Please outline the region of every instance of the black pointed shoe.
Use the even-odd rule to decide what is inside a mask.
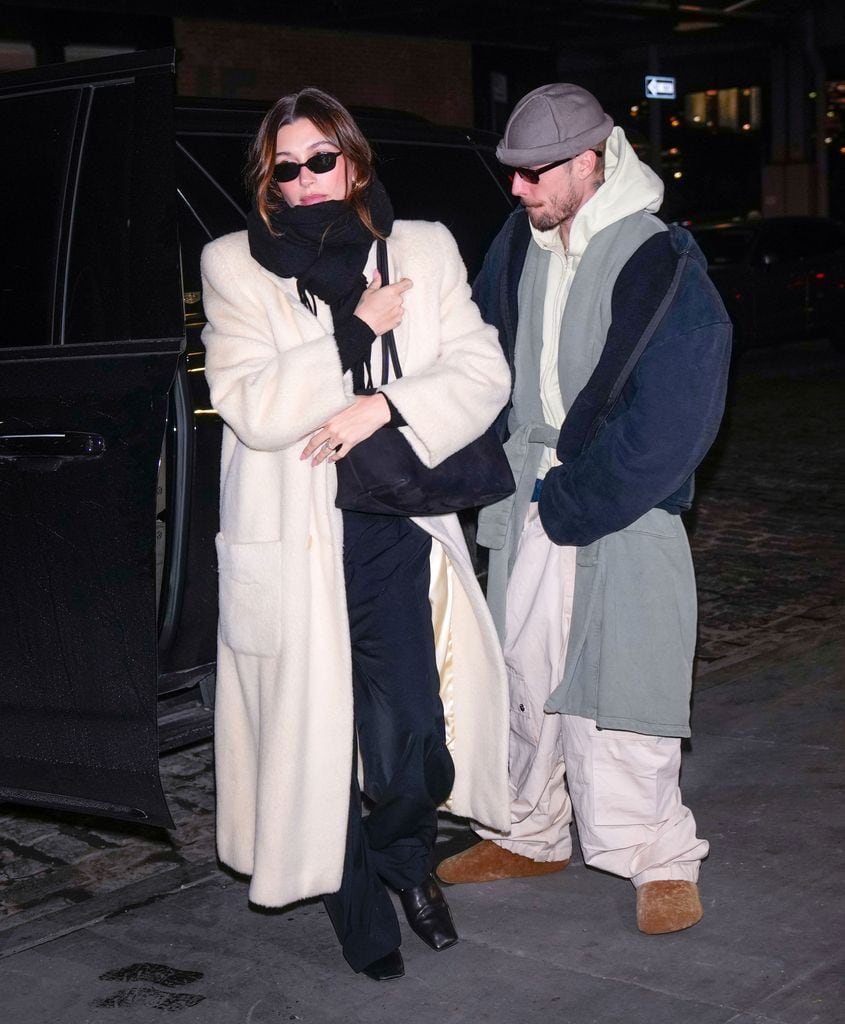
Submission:
[[[379,982],[393,980],[403,977],[405,972],[403,958],[398,948],[371,963],[362,969],[362,973],[371,979]]]
[[[445,949],[455,944],[458,938],[447,902],[434,876],[430,874],[420,885],[399,891],[398,895],[409,924],[413,931],[428,945],[436,951]]]

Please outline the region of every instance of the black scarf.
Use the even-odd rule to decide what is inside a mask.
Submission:
[[[332,200],[309,206],[284,206],[271,214],[271,223],[276,234],[271,233],[254,206],[248,215],[247,228],[251,255],[259,264],[280,277],[296,277],[300,287],[319,297],[330,306],[336,332],[352,317],[367,283],[362,273],[374,238],[347,201]],[[365,196],[374,226],[382,235],[389,236],[393,223],[393,208],[383,187],[374,174]]]

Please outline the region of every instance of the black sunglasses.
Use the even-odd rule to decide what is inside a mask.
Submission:
[[[313,174],[322,174],[330,172],[335,168],[337,160],[342,155],[338,152],[321,152],[314,155],[302,163],[298,163],[290,161],[283,161],[275,165],[273,174],[276,180],[282,182],[291,182],[298,177],[303,166],[308,168]]]
[[[513,175],[518,175],[527,182],[534,185],[538,184],[541,175],[554,168],[565,164],[571,161],[575,156],[552,162],[542,167],[535,169],[524,167],[515,167],[511,168],[510,180],[513,181]],[[599,150],[592,150],[597,156],[601,157],[603,153]]]

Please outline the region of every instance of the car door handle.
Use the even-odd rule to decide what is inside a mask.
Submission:
[[[105,438],[99,434],[77,431],[0,435],[0,463],[13,463],[19,468],[40,471],[49,471],[57,469],[63,464],[93,460],[101,457],[106,449]]]

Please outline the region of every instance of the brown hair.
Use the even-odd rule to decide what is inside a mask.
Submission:
[[[267,113],[250,148],[246,171],[247,183],[252,193],[259,213],[268,228],[272,233],[271,214],[285,203],[273,177],[276,160],[276,137],[279,129],[300,119],[308,119],[322,132],[327,140],[337,147],[351,165],[353,178],[347,200],[362,222],[375,237],[382,237],[374,226],[366,200],[366,190],[371,181],[373,157],[370,146],[351,115],[337,99],[317,88],[309,87],[279,99]]]

